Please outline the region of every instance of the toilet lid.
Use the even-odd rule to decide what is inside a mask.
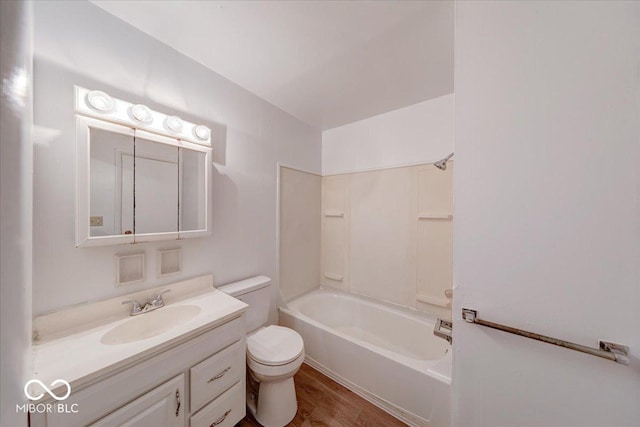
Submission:
[[[272,325],[262,329],[247,338],[247,343],[248,355],[254,360],[261,364],[273,366],[286,364],[296,359],[303,352],[303,341],[301,336],[294,330],[284,327]]]

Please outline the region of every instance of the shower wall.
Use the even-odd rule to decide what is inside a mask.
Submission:
[[[285,301],[318,287],[320,274],[320,214],[321,176],[286,167],[280,167],[279,174],[279,283],[280,297]]]
[[[453,162],[449,160],[447,169],[442,171],[429,164],[327,176],[322,178],[321,219],[321,244],[320,281],[322,285],[356,293],[443,316],[450,316],[450,299],[445,296],[445,290],[452,288],[453,178]]]
[[[322,153],[322,176],[282,167],[280,176],[279,225],[280,302],[292,299],[321,285],[355,293],[448,317],[450,313],[450,301],[443,293],[452,287],[453,161],[449,161],[446,172],[436,168],[431,164],[454,151],[454,94],[443,96],[323,132]]]

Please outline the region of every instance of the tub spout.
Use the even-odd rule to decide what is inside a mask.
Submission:
[[[448,341],[452,345],[452,335],[453,325],[451,321],[438,318],[434,327],[433,334]]]

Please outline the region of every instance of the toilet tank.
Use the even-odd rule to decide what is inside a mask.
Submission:
[[[258,276],[232,283],[218,287],[217,289],[242,301],[249,305],[246,314],[246,333],[251,332],[267,324],[268,320],[271,303],[271,296],[270,292],[271,279],[265,276]]]

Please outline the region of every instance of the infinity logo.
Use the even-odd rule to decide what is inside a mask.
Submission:
[[[36,401],[40,399],[44,396],[44,392],[36,396],[32,396],[29,392],[29,386],[32,384],[37,384],[47,392],[50,396],[59,401],[64,400],[68,398],[71,392],[71,388],[70,384],[66,381],[61,379],[57,379],[50,384],[51,388],[55,388],[57,385],[64,384],[67,388],[67,392],[62,396],[58,396],[51,391],[43,382],[37,379],[32,379],[25,384],[24,391],[25,395],[28,399]]]

